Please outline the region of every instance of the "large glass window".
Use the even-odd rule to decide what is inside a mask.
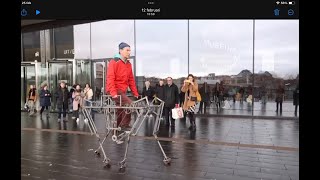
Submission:
[[[54,34],[55,52],[55,57],[58,58],[74,58],[74,35],[73,26],[66,26],[68,27],[64,27],[56,28],[54,30]]]
[[[104,21],[95,22],[91,23],[92,53],[92,59],[96,59],[107,58],[113,57],[119,51],[118,46],[121,42],[125,42],[130,45],[132,50],[131,55],[134,56],[134,20],[106,20]]]
[[[139,92],[141,92],[144,85],[144,81],[147,79],[151,81],[151,85],[153,86],[157,83],[159,78],[165,78],[170,76],[174,79],[174,83],[180,88],[182,80],[187,76],[188,70],[188,20],[136,20],[136,44],[137,48],[136,57],[136,73]]]
[[[73,25],[74,46],[74,58],[77,59],[90,59],[91,57],[90,51],[91,51],[90,33],[90,24],[88,23],[88,24]]]
[[[240,115],[252,115],[252,102],[246,102],[247,98],[251,96],[253,65],[253,20],[189,20],[189,40],[190,52],[189,72],[197,76],[199,86],[202,87],[205,82],[208,84],[205,95],[203,96],[209,107],[209,112],[212,113]],[[241,98],[236,96],[240,89],[244,90]],[[216,88],[216,83],[220,83],[220,87]]]
[[[298,84],[299,66],[299,20],[255,20],[255,28],[255,70],[257,73],[254,80],[256,87],[255,92],[260,102],[255,104],[255,115],[261,114],[268,116],[282,115],[285,116],[294,116],[293,94]],[[277,110],[276,112],[278,99],[282,104],[282,113],[279,102],[278,112]],[[279,97],[281,90],[285,93]]]
[[[30,61],[34,62],[36,59],[39,63],[41,61],[40,48],[40,31],[36,31],[32,32],[24,33],[22,34],[23,44],[23,61]]]

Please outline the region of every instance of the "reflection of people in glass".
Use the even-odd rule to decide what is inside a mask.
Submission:
[[[183,106],[183,108],[186,112],[187,116],[188,116],[190,121],[190,125],[189,129],[193,131],[197,130],[196,129],[195,118],[194,114],[195,112],[197,98],[196,93],[198,90],[198,85],[195,80],[194,76],[191,74],[189,74],[188,77],[189,78],[185,80],[183,86],[181,90],[183,92],[185,92],[185,98]]]
[[[111,95],[118,107],[120,104],[120,100],[117,96],[121,96],[121,105],[129,104],[133,101],[130,98],[126,96],[126,92],[129,86],[136,99],[139,96],[136,85],[135,80],[133,76],[132,66],[129,60],[131,50],[129,45],[125,43],[119,43],[119,52],[109,63],[107,72],[106,85],[106,93]],[[117,109],[117,125],[124,127],[131,127],[129,126],[131,119],[131,114],[127,114],[121,109]]]
[[[216,103],[215,101],[217,108],[217,112],[221,107],[221,103],[223,100],[223,89],[219,82],[217,82],[215,86],[215,90],[214,88]]]
[[[299,84],[298,82],[296,89],[294,90],[293,97],[293,103],[295,107],[295,113],[294,111],[296,117],[297,115],[297,111],[299,104]]]
[[[48,116],[49,114],[49,108],[47,107],[51,106],[51,94],[49,90],[48,91],[48,86],[46,85],[44,85],[40,92],[40,104],[41,108],[40,113],[40,117],[42,117],[42,114],[45,108],[47,111],[46,115]]]
[[[242,105],[243,102],[243,100],[245,97],[244,93],[245,95],[245,91],[243,87],[241,86],[239,90],[240,98],[240,102]]]
[[[210,99],[209,89],[207,83],[205,82],[201,88],[200,87],[199,92],[201,96],[201,100],[199,109],[198,113],[202,113],[202,112],[206,113],[207,106]],[[204,111],[202,111],[203,109],[203,105],[204,107]]]
[[[58,121],[59,123],[61,119],[61,115],[63,111],[63,120],[67,122],[66,115],[68,107],[69,94],[68,90],[65,85],[65,83],[63,80],[61,83],[60,81],[60,86],[55,93],[55,98],[57,99],[56,103],[58,110]]]
[[[30,89],[28,93],[28,97],[27,100],[29,108],[30,115],[34,114],[35,110],[35,103],[37,98],[36,97],[36,88],[32,85],[30,85]]]
[[[72,94],[73,101],[72,105],[73,103],[73,115],[72,119],[76,119],[77,123],[79,120],[79,110],[80,106],[82,106],[81,88],[80,85],[76,85],[76,87]]]
[[[253,89],[251,85],[248,86],[248,91],[247,92],[248,94],[247,99],[248,105],[251,105],[253,100]]]
[[[164,110],[166,126],[169,126],[170,124],[169,118],[170,120],[171,118],[171,127],[174,128],[175,126],[175,119],[173,119],[171,113],[172,113],[172,109],[176,106],[176,108],[179,104],[179,90],[177,86],[177,85],[174,84],[172,78],[170,77],[167,78],[167,83],[164,88],[164,103],[165,101]]]
[[[261,104],[265,105],[267,101],[267,93],[265,85],[262,85],[260,90]]]
[[[285,92],[284,88],[280,83],[276,91],[276,112],[278,113],[279,108],[278,108],[280,104],[280,113],[282,113],[282,103],[284,98],[284,94]]]

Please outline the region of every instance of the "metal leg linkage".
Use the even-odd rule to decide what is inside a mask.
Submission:
[[[112,141],[118,144],[122,144],[126,138],[127,142],[125,152],[123,160],[119,162],[120,171],[121,170],[125,169],[127,156],[130,140],[130,136],[136,136],[145,120],[149,117],[150,114],[155,114],[155,121],[153,131],[153,135],[157,142],[164,157],[163,161],[165,165],[170,165],[171,160],[166,154],[163,149],[161,144],[158,139],[157,134],[159,132],[160,120],[162,113],[164,105],[163,101],[157,98],[157,101],[160,101],[160,105],[150,105],[147,98],[143,98],[137,101],[132,102],[129,106],[116,106],[109,95],[104,95],[101,99],[101,103],[99,103],[99,106],[84,106],[82,111],[85,118],[88,119],[88,124],[91,134],[97,136],[99,147],[94,151],[96,155],[100,156],[101,151],[104,157],[103,163],[104,163],[106,167],[110,167],[110,160],[107,156],[104,150],[103,145],[110,133],[112,133]],[[124,109],[124,113],[130,113],[135,112],[137,113],[137,117],[130,130],[122,130],[121,127],[117,127],[116,110],[120,108]],[[105,114],[106,128],[106,132],[102,142],[96,126],[90,112],[95,108],[101,109]],[[145,102],[146,105],[142,106],[140,102]],[[144,115],[143,111],[147,111]]]

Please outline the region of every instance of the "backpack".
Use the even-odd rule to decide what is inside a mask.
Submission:
[[[200,102],[202,99],[200,94],[198,90],[196,93],[197,101],[198,102]]]

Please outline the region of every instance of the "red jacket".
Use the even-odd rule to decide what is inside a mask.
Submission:
[[[133,74],[131,63],[130,63],[128,59],[126,63],[124,63],[122,59],[116,58],[110,61],[108,65],[106,81],[106,92],[111,94],[113,96],[117,95],[119,90],[123,92],[124,92],[128,91],[127,90],[129,86],[134,96],[139,96]]]

